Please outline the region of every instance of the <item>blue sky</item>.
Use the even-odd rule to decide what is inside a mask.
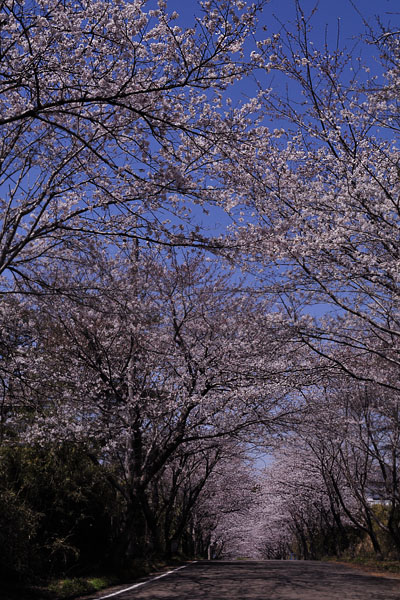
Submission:
[[[346,50],[356,57],[361,55],[368,64],[374,74],[374,55],[377,51],[377,46],[361,43],[361,38],[366,32],[367,25],[379,32],[378,20],[385,26],[400,30],[400,0],[300,0],[300,4],[307,18],[317,6],[311,21],[312,31],[309,37],[320,50],[326,39],[331,50],[335,49],[339,30],[339,47]],[[264,8],[260,18],[260,26],[258,34],[260,38],[266,38],[281,31],[283,26],[293,31],[296,17],[295,0],[270,0]],[[202,12],[198,0],[167,0],[168,12],[176,11],[180,16],[178,23],[184,26],[191,26],[194,22],[195,15],[200,16]],[[242,94],[252,95],[250,81],[240,84],[230,91],[234,100],[244,99]],[[276,79],[272,85],[271,80],[267,78],[265,82],[265,87],[276,87]],[[381,74],[379,66],[375,74]],[[255,0],[247,0],[249,4]]]
[[[309,14],[317,4],[319,9],[313,20],[317,33],[324,33],[326,25],[331,36],[336,39],[337,24],[339,19],[342,40],[350,44],[358,35],[364,31],[363,18],[372,24],[377,16],[385,23],[391,22],[395,26],[400,24],[400,0],[318,0],[301,0],[301,5],[305,13]],[[270,0],[269,4],[264,8],[262,19],[263,25],[267,25],[269,34],[279,30],[279,24],[275,17],[284,23],[294,19],[295,13],[294,0]],[[168,9],[177,11],[183,18],[185,23],[189,24],[192,20],[194,14],[199,14],[198,4],[196,0],[167,0]]]
[[[340,34],[340,46],[346,46],[348,50],[355,48],[355,54],[359,54],[362,48],[368,55],[368,63],[373,62],[372,55],[376,50],[376,46],[367,46],[357,43],[365,30],[364,20],[373,26],[378,18],[385,24],[400,28],[400,0],[318,0],[301,0],[301,5],[306,16],[310,14],[317,5],[318,9],[312,18],[313,32],[310,37],[318,46],[318,42],[324,42],[326,31],[329,45],[335,48],[339,23]],[[271,37],[273,33],[279,32],[284,24],[291,28],[290,23],[296,19],[295,0],[270,0],[263,10],[260,20],[260,25],[266,27],[266,31],[260,31],[261,37]],[[188,27],[193,24],[195,15],[200,16],[201,11],[197,0],[167,0],[168,12],[177,11],[180,16],[178,23]],[[243,97],[254,92],[252,82],[248,80],[237,85],[234,91],[230,90],[234,101],[240,101]],[[230,223],[225,215],[216,211],[211,218],[199,215],[199,220],[217,228]],[[266,87],[270,87],[271,82],[268,77],[265,82]],[[273,88],[278,83],[274,78]]]

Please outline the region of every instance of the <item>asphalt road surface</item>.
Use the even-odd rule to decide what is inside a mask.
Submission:
[[[372,576],[345,566],[328,563],[308,561],[246,561],[226,562],[218,561],[212,562],[202,561],[180,569],[166,576],[150,581],[139,587],[126,591],[116,590],[104,591],[93,598],[105,598],[110,593],[109,600],[335,600],[400,600],[400,579]]]

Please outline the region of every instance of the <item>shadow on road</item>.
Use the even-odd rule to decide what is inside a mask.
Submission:
[[[231,562],[215,561],[211,562],[203,561],[189,566],[160,580],[147,583],[142,587],[113,596],[113,600],[238,600],[400,600],[400,580],[376,577],[356,571],[346,566],[320,562],[306,561],[237,561]]]

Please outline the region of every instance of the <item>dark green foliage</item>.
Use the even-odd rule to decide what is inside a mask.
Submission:
[[[64,572],[84,570],[99,564],[105,559],[110,544],[112,511],[115,504],[114,497],[101,472],[101,468],[92,464],[83,451],[70,445],[58,447],[39,448],[25,447],[3,448],[0,452],[0,567],[3,577],[46,576]]]
[[[46,447],[18,446],[0,448],[0,579],[15,586],[17,582],[41,583],[64,576],[66,583],[64,587],[82,585],[89,575],[106,573],[119,579],[141,576],[149,571],[149,565],[169,554],[164,543],[161,549],[155,547],[152,533],[145,525],[143,514],[139,506],[127,513],[126,498],[118,492],[113,484],[117,477],[111,466],[93,459],[94,454],[85,448],[68,443],[60,446],[50,445]],[[183,506],[178,502],[169,516],[176,527],[183,513]],[[150,505],[155,523],[159,525],[166,516],[158,505]],[[140,541],[139,554],[133,545],[127,552],[124,541],[133,537]],[[187,527],[183,521],[180,535],[183,552]]]

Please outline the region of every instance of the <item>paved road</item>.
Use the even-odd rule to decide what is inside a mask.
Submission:
[[[212,562],[202,561],[138,588],[114,596],[109,600],[332,600],[400,600],[400,579],[395,579],[372,576],[345,566],[319,562],[307,561],[224,562],[220,561]],[[104,596],[104,592],[96,597]]]

